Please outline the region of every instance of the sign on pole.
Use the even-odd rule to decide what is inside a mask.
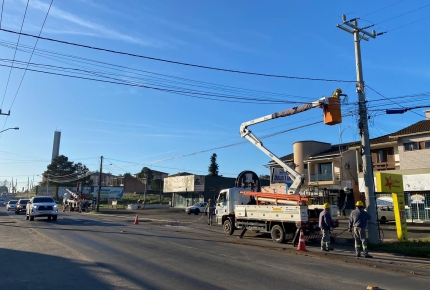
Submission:
[[[405,203],[403,183],[403,175],[395,174],[376,172],[376,184],[377,192],[386,193],[392,193],[393,202],[397,233],[398,241],[407,241],[407,227],[406,220]]]

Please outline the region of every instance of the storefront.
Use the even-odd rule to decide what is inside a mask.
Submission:
[[[197,175],[184,175],[182,176],[176,176],[166,177],[164,180],[164,184],[163,193],[172,193],[172,206],[175,207],[184,208],[192,205],[198,202],[204,201],[205,176]]]

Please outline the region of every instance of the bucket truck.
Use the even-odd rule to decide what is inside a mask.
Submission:
[[[340,96],[344,96],[341,90],[337,89],[331,98],[324,97],[313,102],[261,117],[241,124],[240,129],[240,134],[262,151],[283,168],[293,181],[286,194],[262,193],[252,184],[259,184],[259,180],[253,180],[248,187],[239,187],[222,190],[217,198],[216,211],[216,219],[218,224],[222,224],[225,234],[232,235],[235,229],[242,229],[241,239],[248,229],[259,231],[266,231],[271,233],[273,241],[281,243],[288,239],[297,240],[300,228],[305,233],[305,239],[316,239],[320,237],[319,233],[318,220],[319,213],[322,209],[322,205],[311,205],[311,200],[300,195],[300,189],[305,180],[305,176],[289,166],[263,145],[259,138],[253,134],[249,127],[256,124],[282,117],[290,116],[317,107],[324,108],[324,123],[331,125],[341,123],[340,104]],[[333,204],[330,210],[333,218],[332,226],[337,228],[338,224],[337,218],[337,207]]]

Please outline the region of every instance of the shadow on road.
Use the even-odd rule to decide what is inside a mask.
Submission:
[[[103,281],[94,274],[99,272],[95,264],[80,262],[52,255],[39,253],[29,252],[0,248],[0,255],[1,259],[0,268],[1,277],[1,289],[30,289],[34,290],[57,289],[116,289]]]

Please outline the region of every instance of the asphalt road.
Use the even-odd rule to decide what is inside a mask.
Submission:
[[[430,280],[425,277],[352,263],[342,263],[338,261],[310,255],[298,255],[292,252],[271,250],[272,241],[265,239],[259,239],[260,247],[236,243],[237,236],[224,236],[219,226],[207,226],[199,216],[182,216],[192,223],[169,221],[160,221],[141,219],[140,225],[134,225],[132,216],[120,217],[73,213],[60,213],[57,223],[38,218],[34,222],[26,221],[24,215],[16,215],[12,212],[7,213],[1,207],[0,218],[0,271],[1,275],[0,288],[8,289],[94,289],[270,289],[364,289],[371,284],[386,289],[410,289],[420,287],[426,289]]]

